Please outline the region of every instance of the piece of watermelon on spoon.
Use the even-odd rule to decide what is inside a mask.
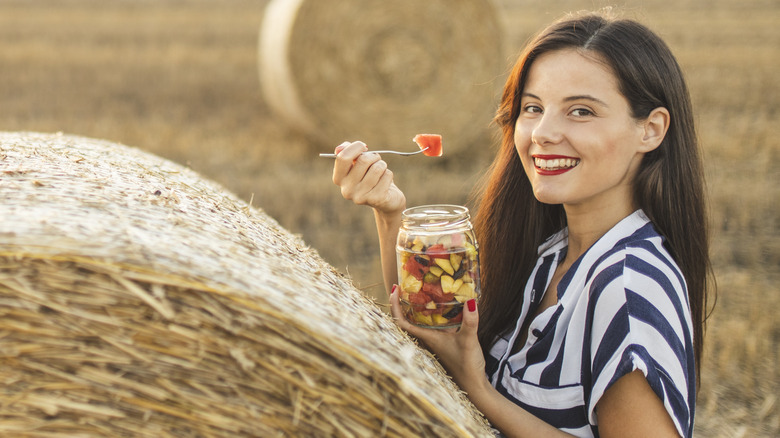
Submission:
[[[437,134],[418,134],[412,139],[421,149],[424,155],[432,157],[439,157],[443,155],[442,144],[442,136]]]

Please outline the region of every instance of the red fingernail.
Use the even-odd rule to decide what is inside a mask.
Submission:
[[[392,287],[391,292],[391,294],[395,293],[395,292],[398,287],[398,286],[394,284]]]
[[[475,299],[471,299],[467,301],[467,305],[468,309],[470,312],[474,312],[476,309],[476,303]]]

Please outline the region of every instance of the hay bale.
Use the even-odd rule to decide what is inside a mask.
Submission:
[[[30,437],[123,436],[143,437],[300,436],[488,436],[486,423],[444,374],[434,359],[411,341],[347,279],[269,217],[186,168],[134,149],[108,142],[72,136],[0,132],[0,436]]]
[[[260,81],[267,104],[291,124],[326,144],[335,145],[343,141],[360,139],[375,147],[415,148],[410,139],[419,132],[438,132],[446,138],[448,150],[455,151],[466,147],[488,128],[497,101],[498,79],[505,68],[502,49],[503,33],[493,0],[273,0],[267,5],[261,29],[259,49]]]

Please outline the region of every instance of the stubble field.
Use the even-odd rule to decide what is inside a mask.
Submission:
[[[266,1],[130,0],[3,0],[0,4],[0,130],[58,132],[101,138],[137,147],[187,165],[266,211],[286,228],[299,234],[334,266],[350,274],[360,289],[384,302],[372,216],[368,210],[348,204],[330,182],[331,162],[315,157],[338,144],[317,144],[287,126],[263,101],[257,73],[257,37]],[[713,233],[712,253],[718,285],[717,305],[709,318],[696,430],[699,437],[772,437],[780,435],[780,352],[780,286],[780,223],[779,132],[780,6],[775,0],[658,0],[617,2],[620,11],[653,27],[671,45],[688,77],[704,152]],[[386,157],[411,205],[430,203],[467,203],[472,186],[485,169],[495,148],[494,133],[487,127],[468,150],[450,154],[437,161]],[[507,63],[534,31],[565,12],[607,5],[603,2],[504,0],[497,2],[505,28]]]

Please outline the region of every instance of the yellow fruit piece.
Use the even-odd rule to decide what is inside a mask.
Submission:
[[[441,280],[441,285],[443,292],[448,293],[454,292],[452,288],[454,283],[454,279],[448,275],[442,275]]]
[[[450,263],[454,270],[456,271],[460,268],[460,264],[463,258],[464,257],[456,253],[451,253],[449,259],[450,259]]]
[[[477,250],[475,246],[470,243],[466,242],[465,245],[466,248],[466,252],[470,260],[475,261],[477,257]]]
[[[453,275],[455,271],[452,266],[449,260],[441,258],[435,258],[435,263],[442,269],[446,272],[451,275]]]
[[[457,292],[464,283],[462,279],[458,279],[457,281],[456,279],[452,286],[452,292]]]
[[[449,323],[449,319],[444,317],[444,316],[437,314],[432,314],[432,325],[439,326],[446,325]]]
[[[454,292],[456,300],[462,303],[470,299],[477,298],[476,292],[473,287],[473,283],[462,283],[458,289]]]
[[[426,303],[425,308],[429,310],[435,310],[436,308],[436,304],[434,301],[430,301]]]
[[[437,276],[441,276],[443,274],[444,270],[438,266],[431,266],[429,272],[432,273]]]
[[[462,279],[464,283],[472,283],[473,281],[471,277],[468,273],[464,273],[464,275],[460,278]]]
[[[448,293],[453,293],[459,290],[460,286],[461,288],[464,283],[461,279],[455,280],[451,277],[447,275],[443,275],[441,278],[441,284],[443,292]]]
[[[422,241],[417,238],[415,238],[412,244],[411,250],[415,252],[419,252],[423,250],[424,244]]]
[[[422,325],[433,326],[433,321],[431,315],[424,315],[420,313],[416,313],[415,315],[414,313],[414,320],[418,323]]]
[[[415,293],[419,292],[422,286],[422,282],[411,275],[408,275],[402,282],[401,287],[403,291],[410,293]]]

